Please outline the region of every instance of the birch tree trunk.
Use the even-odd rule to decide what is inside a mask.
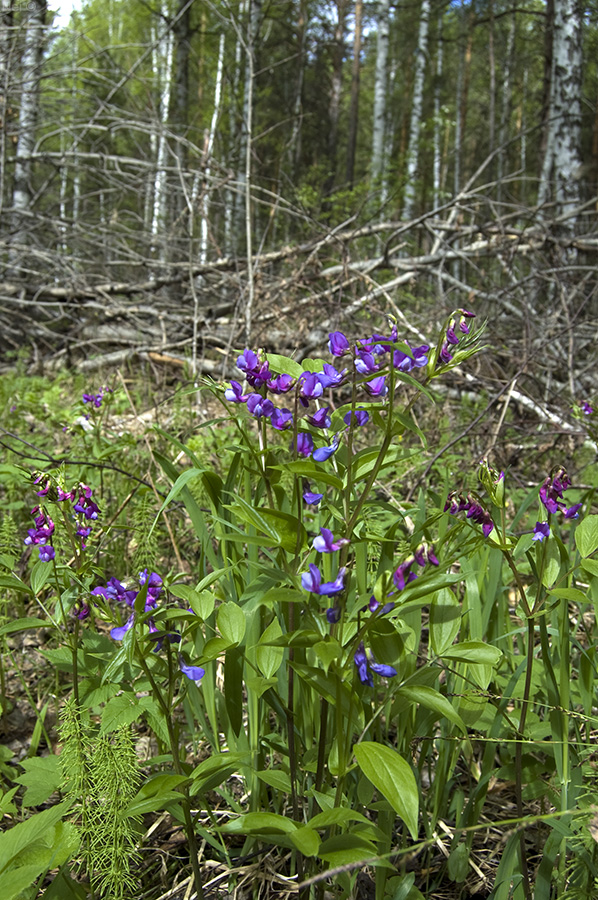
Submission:
[[[7,138],[7,114],[9,107],[9,95],[11,87],[10,83],[12,34],[12,0],[0,0],[0,211],[4,208],[6,184],[6,165],[8,145]]]
[[[16,245],[26,243],[25,216],[30,210],[32,195],[31,181],[32,167],[32,155],[34,150],[39,107],[39,87],[41,78],[47,11],[46,0],[32,0],[23,9],[25,29],[25,39],[21,62],[21,88],[14,175],[12,195],[13,220],[14,224],[10,242],[16,246],[9,256],[12,265],[17,259]]]
[[[236,214],[236,229],[239,235],[247,231],[246,225],[247,205],[247,181],[248,161],[251,157],[252,125],[254,90],[255,58],[261,21],[262,0],[248,0],[248,18],[245,45],[245,61],[244,86],[241,133],[239,145],[239,155],[237,177]],[[246,248],[248,255],[250,248]]]
[[[372,130],[372,152],[370,172],[372,183],[376,183],[382,176],[384,163],[385,131],[387,88],[387,71],[390,29],[389,24],[389,16],[390,0],[379,0],[377,7],[377,45],[374,90],[374,104]]]
[[[293,107],[293,121],[290,139],[287,150],[288,166],[291,182],[295,183],[301,155],[302,143],[301,139],[303,88],[305,69],[308,18],[307,5],[307,0],[299,0],[297,26],[297,62],[295,92]]]
[[[354,36],[351,92],[349,121],[349,129],[347,155],[346,180],[349,188],[353,188],[355,158],[358,124],[359,102],[360,71],[361,67],[362,14],[363,6],[362,0],[356,0],[355,8]]]
[[[441,143],[442,138],[441,91],[443,64],[443,54],[442,31],[443,20],[441,12],[438,17],[436,64],[434,92],[434,115],[433,138],[433,208],[438,207],[440,202],[441,178],[441,164],[442,160]]]
[[[502,196],[502,186],[504,151],[503,146],[508,138],[508,126],[511,109],[511,77],[513,65],[513,53],[515,41],[516,15],[514,11],[510,19],[505,60],[503,68],[503,75],[501,109],[501,114],[498,138],[497,173],[497,198],[500,203]]]
[[[151,232],[153,253],[160,262],[167,262],[167,237],[166,233],[168,201],[166,164],[168,153],[168,139],[167,135],[170,109],[174,39],[171,27],[162,27],[154,58],[154,74],[159,93],[157,132],[157,147],[156,170],[154,185],[152,222]]]
[[[429,18],[430,14],[430,0],[422,0],[418,40],[415,64],[413,96],[410,123],[409,140],[406,161],[406,180],[403,211],[403,216],[406,220],[412,218],[415,199],[415,183],[418,165],[418,156],[419,138],[422,119],[424,90],[424,79],[427,56]]]
[[[325,196],[332,193],[336,178],[336,169],[338,138],[338,132],[342,86],[343,65],[345,53],[345,38],[346,19],[348,0],[335,0],[336,19],[332,44],[332,69],[330,79],[330,88],[328,108],[328,154],[329,174],[325,182],[324,189]]]
[[[567,216],[565,228],[573,233],[575,229],[575,219],[571,213],[580,204],[581,152],[582,29],[582,8],[578,0],[559,0],[555,3],[552,72],[550,102],[549,129],[539,194],[539,203],[543,203],[552,195],[557,216]]]

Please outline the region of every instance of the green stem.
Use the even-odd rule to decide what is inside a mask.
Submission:
[[[204,900],[203,890],[199,865],[199,854],[191,811],[191,802],[187,785],[182,785],[180,789],[182,794],[181,803],[183,811],[185,826],[185,831],[189,847],[189,853],[198,900]],[[171,711],[164,699],[162,692],[155,681],[147,664],[139,650],[138,660],[152,687],[155,696],[164,714],[169,740],[174,769],[177,775],[185,776],[181,765],[178,742],[176,736],[172,719]]]

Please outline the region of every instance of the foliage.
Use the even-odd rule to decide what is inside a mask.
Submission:
[[[0,842],[0,864],[15,898],[50,870],[60,869],[47,891],[78,890],[78,863],[100,896],[133,896],[138,890],[135,856],[146,857],[140,820],[164,810],[185,832],[195,887],[201,897],[209,861],[229,866],[270,846],[281,877],[299,879],[305,896],[318,896],[326,882],[337,897],[354,897],[358,872],[371,872],[377,897],[418,897],[472,882],[471,872],[481,873],[493,896],[592,896],[595,889],[591,736],[593,724],[598,517],[558,462],[537,488],[511,495],[508,477],[483,460],[476,483],[423,484],[410,503],[404,500],[405,472],[425,456],[426,435],[415,407],[434,400],[434,382],[479,351],[481,331],[468,311],[457,310],[445,323],[435,344],[414,346],[400,339],[397,328],[359,340],[334,331],[328,340],[333,363],[244,350],[237,359],[241,381],[203,384],[222,410],[219,448],[202,432],[183,443],[173,430],[154,428],[152,483],[168,484],[158,507],[148,487],[134,493],[132,553],[123,556],[110,534],[122,527],[110,506],[122,509],[130,442],[112,443],[108,436],[123,398],[106,389],[85,395],[91,429],[75,434],[106,467],[90,486],[84,461],[73,481],[65,464],[32,472],[9,462],[2,475],[5,497],[36,495],[33,528],[21,523],[17,506],[3,534],[22,526],[31,557],[22,567],[6,552],[1,583],[8,597],[1,629],[3,707],[9,644],[22,633],[52,629],[43,653],[59,684],[62,712],[60,768],[41,718],[32,756],[17,767],[8,751],[2,755],[2,810],[12,824]],[[495,867],[484,865],[479,844],[491,826],[507,836]],[[183,570],[169,572],[162,520],[166,514]],[[135,759],[134,743],[145,731],[156,749],[141,771]],[[493,790],[511,784],[512,810],[495,807]],[[592,430],[594,411],[587,401],[575,414]],[[37,812],[61,786],[67,800]],[[541,845],[537,863],[529,849]],[[408,873],[407,858],[420,860]]]

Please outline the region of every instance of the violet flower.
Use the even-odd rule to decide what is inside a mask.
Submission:
[[[312,454],[314,445],[312,435],[306,432],[298,432],[296,440],[296,450],[298,455],[304,457],[308,457]]]
[[[317,377],[324,389],[334,386],[337,386],[341,384],[347,371],[345,368],[340,373],[332,364],[324,363],[323,368],[323,372],[317,373]]]
[[[247,402],[247,395],[243,394],[241,383],[235,380],[231,380],[231,387],[225,390],[225,399],[230,402],[241,403]]]
[[[201,680],[205,674],[205,669],[199,666],[194,666],[186,664],[181,654],[179,657],[179,669],[186,677],[193,681],[197,682]]]
[[[270,418],[271,426],[280,431],[285,430],[291,426],[293,421],[293,414],[286,408],[281,409],[275,408]]]
[[[330,446],[319,448],[313,452],[313,459],[317,461],[325,461],[337,451],[340,439],[338,434],[335,434],[333,438],[332,443]]]
[[[356,426],[364,426],[369,420],[369,413],[363,409],[358,409],[354,411],[350,411],[346,413],[343,420],[349,426],[353,420]]]
[[[360,643],[354,657],[355,664],[357,667],[359,677],[362,683],[366,684],[373,688],[374,684],[371,671],[383,677],[389,678],[397,675],[396,669],[390,665],[380,664],[375,662],[371,651],[366,652],[363,643]]]
[[[303,494],[303,499],[308,505],[312,505],[317,506],[322,499],[324,495],[321,493],[312,492],[306,489]]]
[[[337,357],[343,356],[349,349],[350,345],[348,340],[342,332],[337,331],[329,334],[329,341],[328,345],[330,353],[334,356]]]
[[[550,536],[550,528],[548,522],[536,522],[536,524],[533,531],[534,531],[532,540],[541,542],[546,538]]]
[[[317,428],[329,428],[331,424],[331,418],[329,414],[329,406],[325,406],[316,411],[313,415],[307,417],[308,422],[313,426]]]
[[[271,400],[263,397],[257,393],[251,393],[247,398],[247,408],[254,417],[259,418],[263,416],[270,417],[274,413],[275,407]]]
[[[388,389],[386,386],[386,376],[379,376],[362,385],[366,392],[373,397],[384,397],[388,393]]]
[[[302,587],[307,591],[321,595],[333,595],[344,591],[344,581],[346,573],[346,567],[341,567],[335,581],[322,583],[322,577],[319,568],[314,564],[309,564],[309,572],[301,574],[301,579]]]
[[[349,543],[349,540],[345,538],[341,538],[335,541],[331,530],[322,527],[320,530],[320,535],[313,539],[313,547],[317,552],[324,553],[330,553],[340,549],[343,546]]]

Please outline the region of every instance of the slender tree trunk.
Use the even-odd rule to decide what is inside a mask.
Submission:
[[[371,181],[375,184],[380,178],[383,172],[384,163],[385,131],[387,88],[387,71],[390,29],[389,24],[389,16],[390,0],[379,0],[377,8],[377,46],[374,91],[374,104],[372,130],[372,152],[370,173]]]
[[[32,0],[23,9],[25,20],[25,38],[21,64],[21,88],[18,129],[12,197],[13,217],[14,224],[11,242],[16,245],[26,243],[25,216],[30,211],[32,195],[31,179],[32,171],[32,155],[34,150],[39,107],[39,90],[42,68],[46,21],[46,0]],[[11,256],[11,264],[16,261],[18,254],[13,252]]]
[[[503,69],[502,95],[501,102],[501,114],[498,138],[499,151],[497,157],[497,199],[499,203],[502,198],[502,185],[504,154],[503,146],[507,141],[509,134],[508,126],[511,110],[511,78],[514,60],[513,55],[515,42],[516,20],[516,15],[514,11],[510,18],[505,59]]]
[[[335,0],[334,5],[336,9],[336,19],[332,44],[332,66],[328,110],[328,156],[329,174],[324,186],[324,194],[328,195],[332,192],[336,179],[337,150],[338,146],[338,132],[342,87],[343,64],[345,53],[345,41],[346,19],[348,0]]]
[[[288,168],[292,183],[296,182],[302,150],[302,109],[303,87],[305,71],[308,15],[307,8],[307,0],[299,0],[297,24],[297,64],[295,86],[295,93],[293,105],[293,124],[287,152],[288,160]]]
[[[441,132],[442,128],[441,109],[441,96],[443,61],[443,46],[442,35],[443,17],[440,11],[437,28],[437,41],[436,66],[434,92],[434,117],[433,140],[433,204],[434,208],[438,207],[440,202],[442,153],[441,146]]]
[[[159,93],[157,132],[157,155],[153,197],[152,228],[151,227],[153,249],[159,262],[167,262],[167,223],[168,197],[166,168],[168,155],[168,131],[172,80],[174,40],[172,30],[161,25],[162,31],[154,61],[154,72]]]
[[[495,128],[496,106],[496,80],[495,37],[494,2],[489,0],[489,22],[488,45],[489,85],[488,122],[488,150],[490,154],[495,148]],[[492,162],[489,172],[491,178],[494,166]]]
[[[262,0],[249,0],[248,19],[245,46],[245,63],[243,104],[237,180],[238,191],[236,196],[237,222],[236,228],[239,234],[247,233],[246,223],[247,209],[247,194],[248,186],[247,182],[248,160],[251,156],[252,126],[254,91],[255,63],[261,19]]]
[[[362,15],[363,5],[362,0],[356,0],[355,8],[354,36],[351,92],[349,121],[349,129],[346,174],[346,180],[349,188],[353,187],[358,124],[360,75],[361,63]]]
[[[10,106],[9,97],[11,90],[11,81],[10,76],[11,70],[13,5],[12,0],[0,0],[0,211],[4,208],[6,185],[6,165],[8,146],[7,117]]]
[[[419,138],[422,119],[424,92],[424,79],[427,56],[428,36],[428,28],[430,12],[430,0],[422,0],[418,40],[416,53],[413,94],[408,147],[406,163],[406,180],[403,211],[403,218],[408,219],[412,218],[415,200],[415,186],[418,163]]]
[[[539,192],[539,203],[545,202],[551,194],[555,202],[555,215],[568,217],[564,227],[572,233],[575,228],[575,219],[570,215],[580,201],[581,155],[582,24],[582,12],[580,3],[575,0],[559,0],[555,6],[552,58],[552,71],[548,136]]]

